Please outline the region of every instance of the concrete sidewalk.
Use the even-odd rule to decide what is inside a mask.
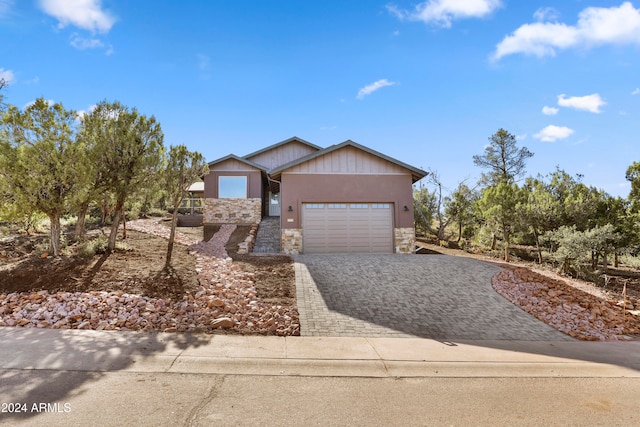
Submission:
[[[471,341],[442,342],[434,340],[415,338],[315,337],[279,337],[129,332],[64,330],[2,327],[0,333],[0,369],[19,370],[47,370],[104,372],[108,371],[290,376],[373,377],[640,377],[640,342]]]

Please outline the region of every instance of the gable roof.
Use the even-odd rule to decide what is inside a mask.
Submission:
[[[317,150],[321,150],[323,148],[311,143],[296,136],[287,139],[271,145],[259,150],[243,156],[244,159],[248,159],[256,156],[263,153],[274,149],[292,142],[297,142],[305,145],[313,149]]]
[[[228,155],[208,163],[209,166],[212,166],[216,164],[221,163],[227,160],[232,159],[248,165],[249,166],[253,167],[261,171],[265,171],[266,173],[266,168],[256,163],[252,162],[251,161],[233,154]]]
[[[351,140],[347,140],[339,144],[333,145],[321,150],[268,171],[270,175],[279,175],[284,171],[295,166],[337,150],[341,149],[348,146],[354,147],[370,154],[376,156],[410,171],[412,175],[412,181],[415,182],[426,176],[428,173],[423,170],[410,165],[388,156],[365,146],[359,144]]]

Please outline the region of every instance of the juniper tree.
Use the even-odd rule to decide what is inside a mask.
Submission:
[[[67,110],[59,103],[52,104],[40,97],[23,111],[11,105],[2,116],[2,137],[0,137],[0,173],[3,177],[5,188],[10,188],[13,193],[14,203],[20,204],[26,209],[43,212],[50,219],[50,249],[56,257],[60,254],[61,215],[69,209],[75,189],[82,183],[86,176],[78,172],[77,162],[80,157],[80,148],[75,139],[77,114],[73,111]]]
[[[171,259],[175,236],[175,232],[178,216],[177,217],[178,209],[187,193],[190,186],[208,172],[208,167],[202,155],[197,152],[191,152],[183,145],[171,146],[168,155],[166,167],[164,169],[164,184],[171,204],[173,208],[173,215],[170,235],[167,252],[165,268],[169,266]]]
[[[153,116],[149,118],[138,113],[136,109],[130,109],[118,102],[101,101],[84,119],[88,132],[86,136],[95,147],[96,172],[98,187],[112,194],[115,200],[114,217],[110,233],[108,246],[109,250],[114,250],[119,226],[125,203],[128,197],[147,182],[158,178],[163,156],[163,134],[160,125]]]

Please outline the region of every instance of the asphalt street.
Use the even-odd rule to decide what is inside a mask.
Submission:
[[[0,374],[0,401],[6,411],[0,412],[0,424],[11,426],[238,426],[334,426],[439,426],[498,425],[521,426],[578,425],[640,426],[640,378],[349,378],[125,372],[81,372],[34,370],[2,370]],[[24,411],[10,410],[4,403],[27,404]]]

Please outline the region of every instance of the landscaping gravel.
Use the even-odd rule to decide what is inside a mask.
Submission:
[[[117,292],[40,292],[0,294],[0,326],[12,326],[107,330],[132,330],[174,332],[211,332],[219,328],[241,333],[281,335],[299,335],[298,313],[295,307],[286,307],[265,303],[257,298],[252,273],[244,272],[228,258],[224,246],[234,229],[235,225],[223,225],[209,242],[200,242],[195,238],[176,232],[175,243],[189,246],[192,254],[196,259],[196,269],[198,273],[199,289],[194,295],[185,295],[180,301],[175,301]],[[129,229],[168,238],[170,230],[155,220],[137,220],[126,223]]]
[[[626,310],[621,307],[625,302],[616,305],[616,301],[608,301],[553,279],[523,268],[509,268],[501,271],[492,278],[493,288],[508,300],[542,321],[574,338],[593,341],[598,340],[629,340],[635,335],[640,335],[640,322],[632,310]],[[630,309],[634,308],[630,301],[626,301],[626,307]]]

